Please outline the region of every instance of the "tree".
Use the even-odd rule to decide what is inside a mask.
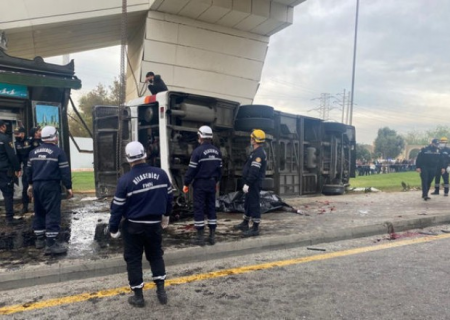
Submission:
[[[380,153],[384,159],[392,158],[397,158],[397,157],[405,147],[405,142],[403,138],[399,135],[398,135],[396,131],[391,129],[387,127],[379,128],[377,137],[374,144],[375,146],[375,154]]]
[[[366,147],[366,145],[356,143],[356,159],[362,160],[364,161],[368,161],[372,160],[372,156],[370,152]]]
[[[93,128],[92,110],[95,105],[113,105],[118,106],[119,102],[120,82],[115,78],[112,85],[110,85],[107,90],[103,84],[99,83],[96,88],[84,95],[79,99],[77,109],[88,127],[92,132]],[[72,135],[78,137],[89,137],[89,134],[78,117],[73,110],[69,110],[69,129]]]

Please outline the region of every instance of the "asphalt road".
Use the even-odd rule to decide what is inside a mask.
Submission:
[[[373,237],[314,246],[313,251],[303,247],[192,264],[167,267],[169,305],[163,306],[157,302],[154,289],[149,286],[145,292],[147,306],[142,309],[135,309],[127,304],[128,295],[126,274],[5,291],[0,293],[0,314],[2,319],[229,319],[431,319],[450,319],[449,296],[449,258],[450,233],[437,236],[426,236],[413,232],[409,232],[395,240],[389,240],[385,237]]]

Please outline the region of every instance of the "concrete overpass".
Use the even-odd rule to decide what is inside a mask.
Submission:
[[[268,47],[270,36],[293,23],[293,8],[306,0],[127,0],[128,19],[127,41],[128,45],[127,89],[127,100],[137,97],[139,89],[142,88],[146,71],[152,71],[161,75],[170,89],[208,95],[214,95],[248,104],[252,101],[257,91]],[[122,0],[3,0],[0,15],[0,30],[5,30],[8,38],[8,55],[31,59],[37,56],[47,57],[101,48],[121,44],[120,28]]]

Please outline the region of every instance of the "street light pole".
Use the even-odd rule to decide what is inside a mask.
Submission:
[[[359,10],[359,0],[356,0],[356,13],[355,24],[354,41],[353,60],[352,81],[351,90],[351,94],[349,118],[349,125],[352,125],[354,98],[354,94],[355,70],[356,59],[357,39],[358,20]]]

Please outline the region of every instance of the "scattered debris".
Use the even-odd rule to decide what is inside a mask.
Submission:
[[[322,248],[308,247],[307,246],[307,250],[320,251],[326,251],[326,249]]]

